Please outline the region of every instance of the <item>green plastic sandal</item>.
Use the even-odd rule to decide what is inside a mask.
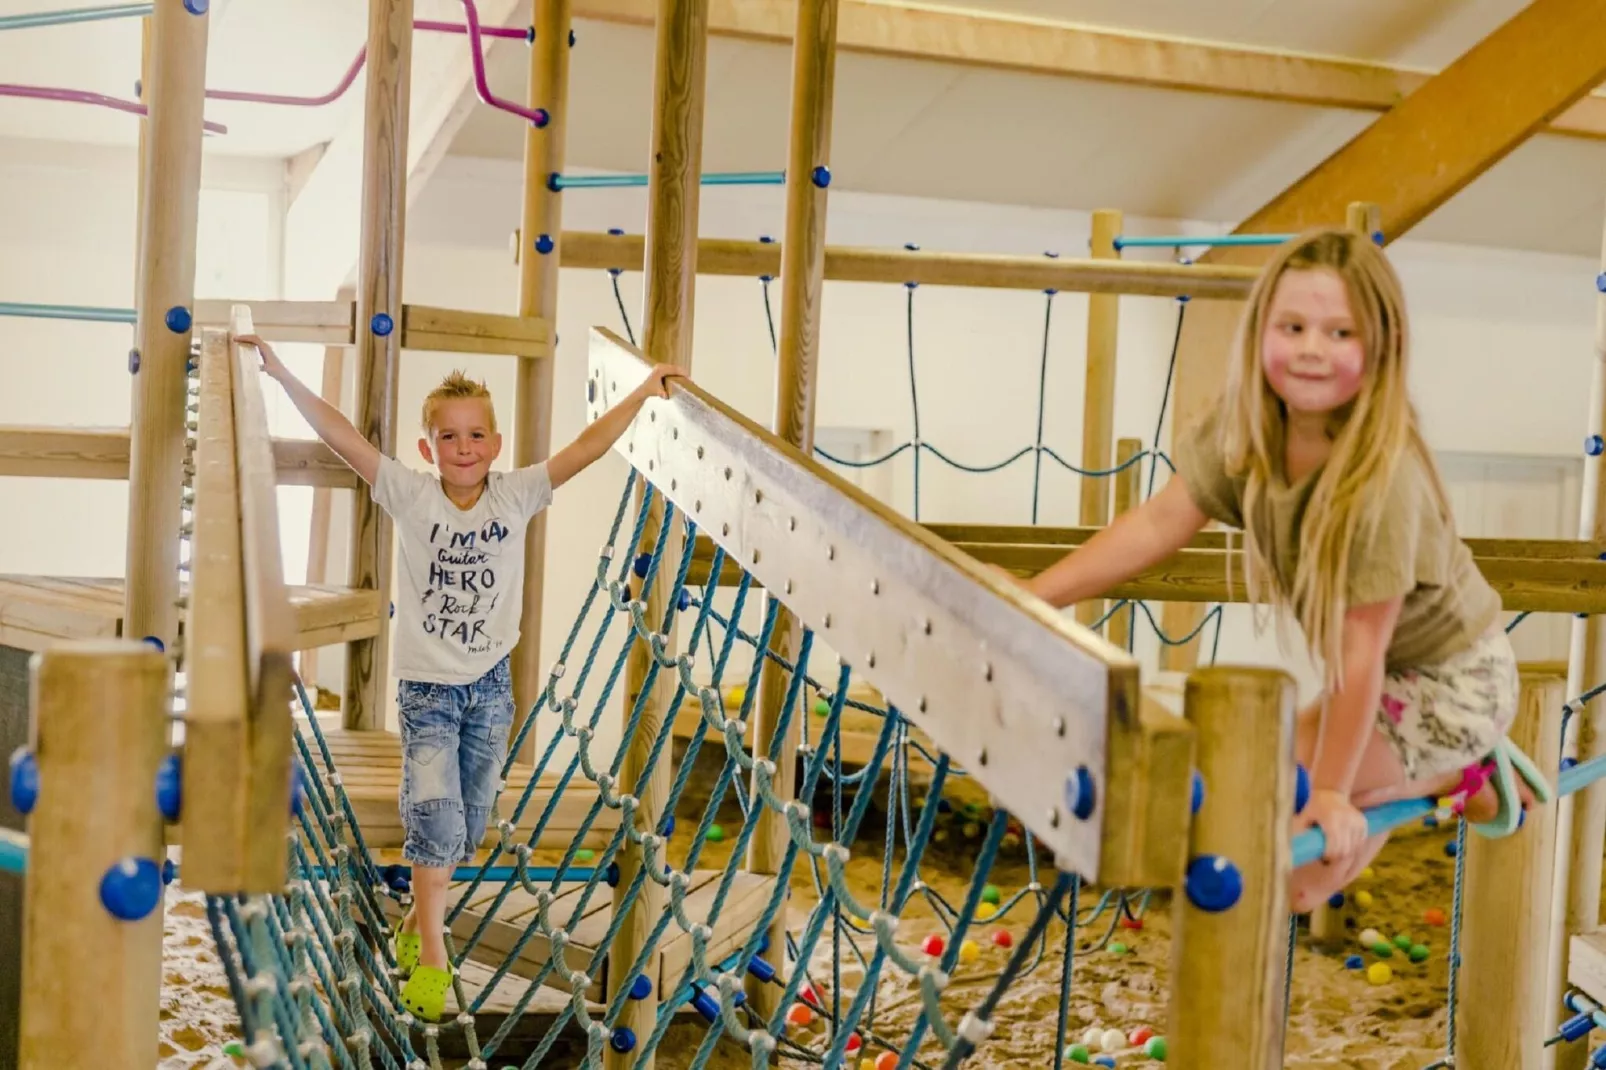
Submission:
[[[1502,738],[1497,744],[1490,756],[1495,766],[1489,782],[1494,786],[1499,802],[1496,817],[1488,822],[1476,824],[1472,827],[1483,836],[1494,838],[1510,835],[1520,826],[1523,809],[1515,778],[1520,775],[1527,783],[1538,805],[1548,804],[1553,797],[1553,790],[1541,772],[1528,757],[1508,739]]]
[[[400,1001],[406,1009],[419,1019],[433,1023],[440,1021],[444,1014],[446,996],[451,987],[454,974],[451,970],[419,964],[400,992]]]
[[[416,932],[409,933],[402,930],[400,921],[393,932],[392,945],[398,972],[402,978],[410,977],[418,965],[421,953],[421,935]]]

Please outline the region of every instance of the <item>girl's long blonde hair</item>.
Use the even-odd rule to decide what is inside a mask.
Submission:
[[[1442,515],[1450,515],[1448,500],[1407,391],[1408,331],[1401,284],[1383,252],[1364,234],[1325,228],[1286,242],[1257,279],[1240,326],[1222,405],[1222,449],[1228,475],[1246,480],[1242,504],[1247,585],[1250,602],[1264,604],[1266,592],[1280,609],[1291,610],[1300,624],[1311,652],[1325,663],[1328,687],[1336,688],[1342,679],[1342,641],[1353,550],[1374,537],[1388,487],[1407,450],[1420,460]],[[1285,576],[1267,550],[1272,524],[1266,493],[1268,482],[1283,469],[1286,440],[1286,409],[1262,370],[1262,339],[1276,287],[1286,272],[1328,269],[1342,278],[1366,357],[1362,385],[1354,400],[1331,415],[1328,432],[1333,441],[1331,453],[1317,478],[1300,527],[1297,565],[1292,576]]]

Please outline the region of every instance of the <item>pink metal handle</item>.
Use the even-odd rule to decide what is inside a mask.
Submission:
[[[474,0],[461,0],[464,8],[471,48],[474,78],[477,92],[481,101],[500,110],[522,117],[538,127],[545,127],[549,121],[549,113],[543,108],[530,109],[516,103],[499,98],[492,93],[486,78],[478,11]]]

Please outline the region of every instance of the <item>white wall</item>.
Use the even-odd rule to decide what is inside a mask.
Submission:
[[[1582,438],[1592,359],[1595,265],[1582,259],[1404,242],[1390,250],[1406,281],[1415,331],[1415,393],[1433,443],[1444,451],[1575,457]],[[134,250],[132,153],[19,143],[0,153],[0,299],[117,305],[131,304]],[[923,287],[914,294],[922,437],[959,460],[994,462],[1033,440],[1045,297],[1041,294]],[[405,265],[407,301],[473,309],[514,312],[518,279],[508,240],[517,221],[520,177],[516,165],[449,158],[411,215]],[[128,328],[0,318],[0,349],[8,360],[0,423],[123,424],[128,413]],[[825,296],[818,422],[823,426],[874,429],[896,444],[911,436],[903,287],[830,283]],[[1071,257],[1086,252],[1087,214],[837,193],[830,198],[829,239],[833,243],[1036,254],[1051,249]],[[122,483],[0,480],[0,495],[14,514],[63,518],[54,524],[8,527],[0,536],[0,571],[89,575],[121,575],[127,495]],[[208,160],[197,283],[202,296],[276,297],[282,286],[276,255],[284,178],[279,163]],[[758,280],[704,277],[698,285],[694,374],[703,384],[759,421],[770,419],[774,367]],[[544,660],[550,664],[579,603],[624,481],[624,464],[611,456],[564,489],[551,513]],[[1122,302],[1115,434],[1152,441],[1178,307],[1172,300],[1125,297]],[[595,323],[623,332],[606,273],[569,270],[561,278],[555,447],[580,432],[587,329]],[[921,518],[934,521],[1029,522],[1031,458],[990,476],[956,474],[928,455],[922,462]],[[1073,462],[1079,456],[1085,297],[1068,293],[1053,299],[1045,441]],[[411,444],[421,395],[452,366],[486,379],[499,399],[511,399],[515,372],[508,358],[408,354],[400,374],[401,455],[421,465]],[[709,189],[702,199],[702,233],[735,238],[781,233],[780,190]],[[604,190],[568,194],[566,224],[570,229],[643,228],[644,191]],[[287,576],[304,576],[310,490],[281,491]],[[1045,461],[1040,523],[1075,523],[1076,478]],[[1245,608],[1233,608],[1219,650],[1224,660],[1277,658],[1274,640],[1252,636]],[[890,465],[890,501],[910,510],[913,470],[907,454]],[[270,416],[278,434],[307,434],[298,414],[270,389]],[[322,348],[287,346],[283,351],[297,372],[316,384]],[[620,280],[626,304],[638,332],[642,279],[636,272]],[[331,556],[337,583],[345,563],[344,501],[337,501],[337,528]],[[338,688],[339,659],[324,658],[325,682]],[[502,400],[498,415],[511,426],[511,402]]]

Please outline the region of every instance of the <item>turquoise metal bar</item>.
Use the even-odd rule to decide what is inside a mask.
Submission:
[[[72,24],[131,17],[141,17],[151,15],[155,6],[150,3],[86,8],[5,16],[0,16],[0,31]]]
[[[644,174],[617,175],[573,176],[554,174],[548,178],[548,187],[553,189],[645,187],[648,183],[648,176]],[[701,184],[707,186],[761,185],[783,185],[785,180],[784,172],[779,171],[751,172],[706,173],[701,176]]]
[[[29,303],[0,302],[0,316],[130,324],[136,323],[136,312],[132,309],[110,308],[86,306],[52,305]]]
[[[0,829],[0,872],[21,875],[25,873],[30,839],[24,834],[5,829]]]
[[[1162,236],[1117,236],[1114,240],[1114,247],[1118,250],[1125,248],[1204,246],[1264,246],[1281,244],[1295,236],[1291,234],[1232,234],[1211,236],[1207,235],[1192,236],[1184,235]]]

